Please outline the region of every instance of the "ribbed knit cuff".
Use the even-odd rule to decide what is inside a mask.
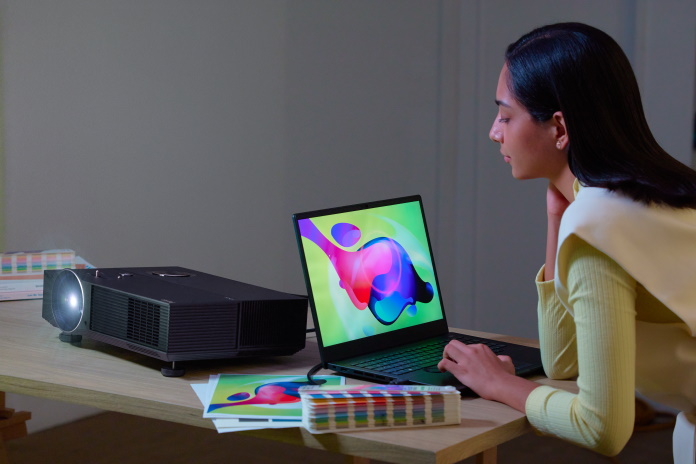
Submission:
[[[540,306],[546,308],[550,304],[556,303],[557,297],[555,290],[554,280],[550,280],[546,281],[543,280],[544,274],[545,265],[542,266],[535,279],[535,284],[536,284],[539,302]]]

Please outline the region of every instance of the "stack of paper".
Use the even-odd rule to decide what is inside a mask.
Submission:
[[[309,384],[305,375],[285,376],[229,374],[211,375],[207,384],[191,384],[204,406],[203,417],[212,419],[219,433],[267,428],[302,427],[302,408],[298,389]],[[346,379],[339,376],[316,376],[312,378],[317,382],[335,387],[341,386]]]
[[[52,250],[6,252],[0,253],[0,300],[40,299],[43,295],[43,276],[44,270],[54,270],[68,268],[92,268],[94,267],[75,254],[74,250],[64,249],[54,249]]]
[[[453,387],[416,386],[408,385],[351,385],[338,388],[330,385],[304,386],[299,390],[302,401],[302,414],[303,424],[311,433],[319,433],[388,428],[399,428],[456,424],[460,424],[460,393]]]

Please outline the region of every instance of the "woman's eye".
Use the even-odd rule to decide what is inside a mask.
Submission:
[[[498,121],[500,123],[505,123],[509,122],[509,118],[499,118]]]

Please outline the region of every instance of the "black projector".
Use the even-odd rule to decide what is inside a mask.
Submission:
[[[67,342],[79,342],[83,336],[172,363],[170,367],[162,367],[162,374],[166,376],[181,376],[185,371],[175,365],[177,361],[203,360],[258,356],[291,355],[305,347],[308,299],[180,267],[77,269],[49,270],[44,271],[43,318],[62,331],[60,339]]]

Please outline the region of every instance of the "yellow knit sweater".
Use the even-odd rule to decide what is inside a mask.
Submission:
[[[609,257],[576,236],[571,236],[565,240],[568,248],[567,285],[569,310],[562,305],[552,281],[542,282],[543,268],[537,276],[539,329],[543,364],[548,377],[561,379],[577,377],[579,393],[573,394],[546,386],[537,387],[528,397],[526,410],[529,421],[541,433],[556,436],[606,455],[616,455],[632,435],[635,389],[643,385],[647,395],[655,394],[658,400],[674,399],[673,406],[685,409],[696,405],[696,338],[691,337],[687,325]]]

